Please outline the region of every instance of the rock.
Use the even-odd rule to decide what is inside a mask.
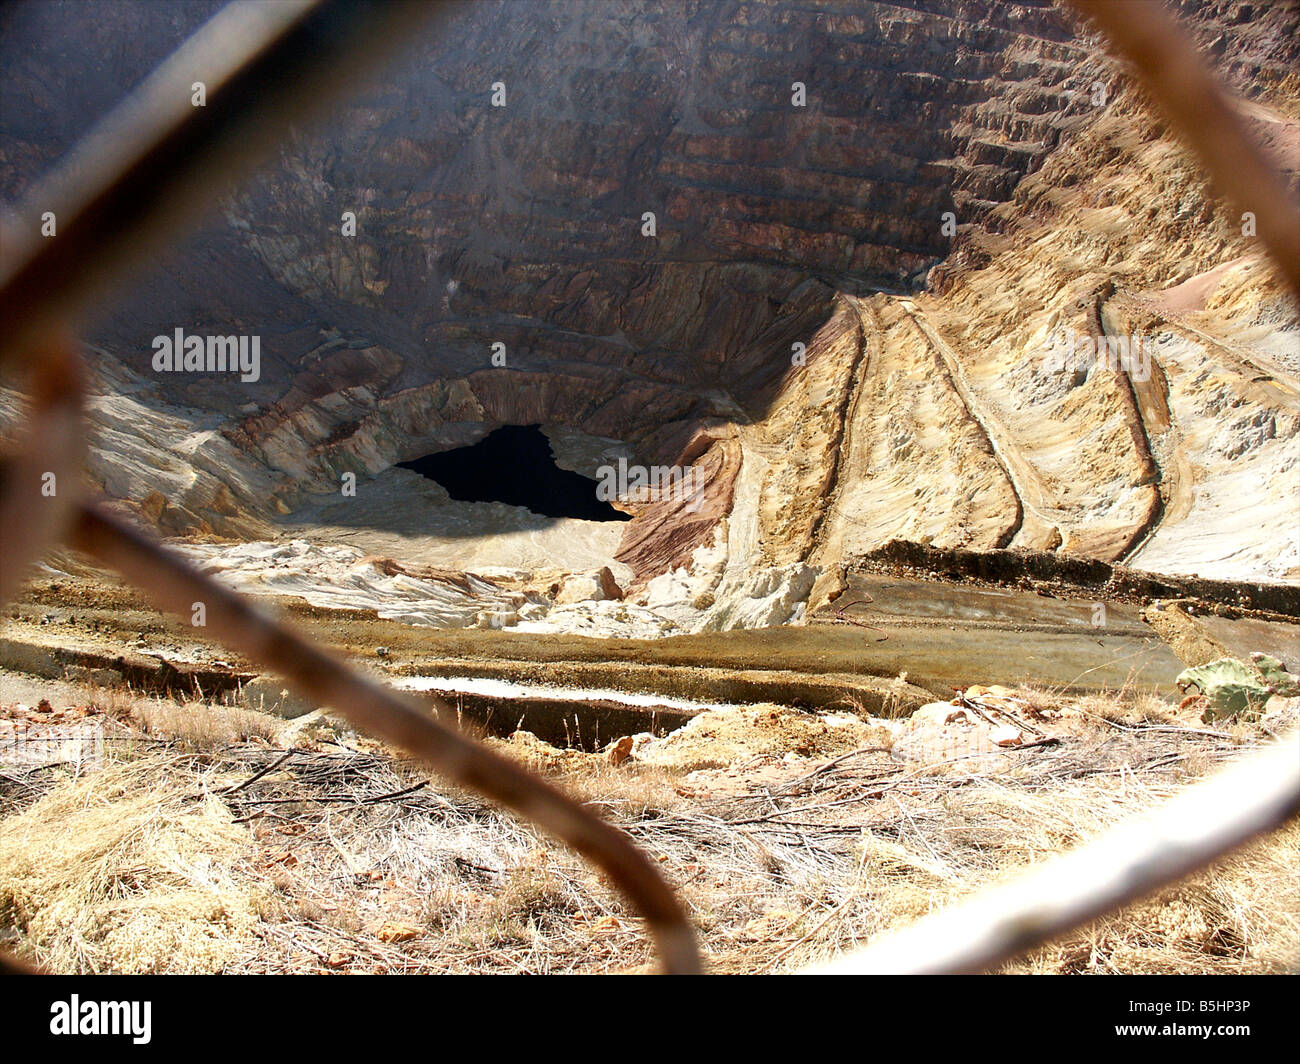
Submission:
[[[590,572],[569,575],[564,578],[555,599],[557,605],[588,601],[622,600],[623,594],[608,566]]]
[[[413,925],[390,921],[385,923],[377,930],[377,937],[381,942],[394,943],[408,941],[422,935],[422,929]]]
[[[976,724],[976,719],[963,707],[951,702],[931,702],[918,708],[910,715],[910,720],[914,725],[934,724],[940,726],[951,724]]]
[[[243,685],[240,694],[240,702],[245,708],[289,719],[301,717],[312,712],[317,708],[313,701],[292,691],[282,680],[271,676],[259,676]]]
[[[605,753],[609,763],[616,766],[622,764],[632,757],[634,744],[634,737],[630,736],[624,736],[612,743],[606,748]]]
[[[475,615],[474,627],[480,629],[501,629],[518,623],[520,619],[518,612],[512,608],[495,608],[486,610],[480,610]]]
[[[325,710],[314,710],[294,719],[280,730],[277,736],[278,744],[286,748],[308,743],[337,741],[341,735],[351,733],[351,729],[344,723],[333,717]]]
[[[965,690],[966,698],[975,701],[983,708],[1000,710],[1012,713],[1019,713],[1024,705],[1024,701],[1015,697],[1014,691],[1002,685],[972,685]]]
[[[613,573],[607,565],[597,570],[596,576],[600,583],[605,598],[611,600],[620,600],[624,597],[624,593]]]
[[[1202,623],[1193,619],[1190,610],[1184,610],[1174,603],[1161,607],[1157,604],[1143,610],[1141,617],[1173,651],[1184,664],[1194,667],[1204,665],[1229,656],[1227,648],[1209,632]]]
[[[817,578],[809,595],[808,610],[810,614],[827,607],[842,595],[848,587],[847,578],[847,568],[842,564],[826,566]]]
[[[1263,723],[1274,727],[1289,728],[1292,722],[1300,717],[1300,696],[1294,696],[1290,697],[1273,694],[1265,705],[1265,711],[1261,719]]]

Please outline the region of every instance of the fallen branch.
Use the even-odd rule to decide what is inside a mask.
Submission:
[[[247,779],[239,784],[219,793],[223,796],[231,795],[247,788],[273,771],[290,759],[297,751],[291,749]]]
[[[1136,818],[1107,831],[1102,838],[1038,868],[1009,883],[919,922],[860,952],[807,971],[811,974],[928,974],[973,973],[997,967],[1028,950],[1177,881],[1300,813],[1300,734],[1228,768],[1210,781],[1192,787],[1149,816]]]

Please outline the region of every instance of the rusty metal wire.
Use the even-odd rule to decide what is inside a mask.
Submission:
[[[417,755],[451,782],[477,791],[527,818],[595,863],[645,917],[667,973],[692,973],[701,968],[694,931],[658,869],[619,831],[545,781],[445,725],[415,704],[370,680],[166,551],[162,545],[79,498],[77,480],[83,452],[78,361],[71,341],[49,339],[63,334],[64,322],[102,298],[102,290],[198,211],[211,193],[260,157],[286,122],[329,97],[324,88],[344,82],[402,36],[409,25],[447,4],[358,0],[295,0],[285,5],[235,4],[208,23],[92,134],[63,168],[29,195],[19,217],[34,218],[51,204],[61,213],[57,236],[43,241],[32,232],[6,236],[6,263],[0,282],[0,318],[7,323],[0,354],[32,373],[31,427],[17,454],[0,467],[0,592],[13,593],[31,561],[63,539],[119,571],[165,608],[185,615],[201,600],[214,635],[287,678],[298,689],[344,714],[354,725]],[[193,72],[204,71],[208,85],[207,107],[189,105]],[[451,706],[436,706],[446,721],[456,719]],[[52,471],[56,490],[41,492]]]
[[[288,124],[320,114],[374,64],[414,37],[414,29],[436,22],[460,5],[446,0],[281,0],[275,4],[242,0],[224,7],[92,130],[26,197],[0,238],[4,261],[0,263],[0,368],[11,363],[54,331],[69,329],[127,279],[252,168],[275,149]],[[56,214],[57,236],[42,237],[39,217],[47,210]],[[192,105],[192,85],[197,79],[206,86],[206,105]]]
[[[82,454],[79,375],[74,347],[60,330],[196,211],[210,191],[253,163],[283,124],[344,82],[402,34],[394,27],[441,10],[445,4],[363,0],[295,0],[283,6],[233,4],[185,46],[187,67],[170,61],[32,198],[21,215],[30,218],[53,203],[63,219],[57,238],[5,234],[14,259],[0,271],[0,362],[18,362],[32,374],[32,425],[17,455],[0,467],[0,601],[16,587],[29,563],[56,542],[67,541],[117,569],[170,610],[186,613],[197,600],[205,603],[213,632],[368,731],[420,756],[443,775],[528,817],[599,865],[646,916],[667,971],[698,971],[695,937],[674,895],[651,864],[622,834],[549,785],[435,720],[420,708],[366,678],[171,555],[161,545],[76,497],[76,477]],[[1300,771],[1290,746],[1240,765],[1229,778],[1200,785],[1164,810],[1154,834],[1122,833],[1050,865],[1045,873],[1076,885],[1063,904],[1046,915],[1029,907],[1024,891],[992,892],[965,908],[922,921],[903,935],[835,963],[833,971],[961,971],[985,969],[1190,872],[1300,810]],[[1300,218],[1277,175],[1187,40],[1157,4],[1131,0],[1072,0],[1129,57],[1224,193],[1257,216],[1260,238],[1300,297]],[[201,60],[211,72],[208,109],[188,107],[189,71]],[[53,471],[59,488],[55,495],[41,494],[41,476]],[[21,964],[0,955],[0,969],[21,970]],[[1082,874],[1097,858],[1100,875]]]
[[[28,433],[17,453],[0,468],[0,543],[4,550],[0,562],[0,605],[17,590],[28,566],[39,559],[51,543],[64,539],[73,519],[78,493],[78,481],[85,454],[81,405],[82,393],[80,365],[72,339],[60,337],[38,349],[30,374],[32,417]],[[39,502],[33,506],[33,490]]]
[[[1300,737],[1293,735],[1176,796],[1150,816],[1139,817],[1110,829],[1102,838],[950,908],[880,940],[867,949],[813,969],[805,974],[948,974],[985,972],[1202,868],[1219,857],[1300,814]]]
[[[1244,118],[1201,58],[1193,42],[1156,0],[1069,0],[1072,5],[1104,32],[1115,52],[1131,62],[1144,86],[1197,156],[1217,190],[1241,210],[1255,213],[1258,235],[1292,291],[1300,298],[1300,207],[1291,199],[1279,171],[1248,131]]]

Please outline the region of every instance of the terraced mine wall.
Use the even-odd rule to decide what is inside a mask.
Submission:
[[[684,2],[472,4],[405,66],[375,77],[336,118],[286,142],[278,164],[224,202],[221,215],[104,317],[87,337],[148,378],[150,339],[182,322],[190,331],[238,326],[262,334],[262,380],[237,389],[198,375],[174,375],[158,381],[166,400],[226,415],[222,433],[243,450],[310,489],[348,469],[371,475],[398,461],[472,442],[497,424],[563,424],[634,443],[647,461],[673,461],[703,420],[735,417],[735,402],[757,413],[790,364],[791,343],[807,338],[828,315],[835,292],[911,287],[949,251],[948,211],[964,225],[979,219],[1054,147],[1071,114],[1082,108],[1080,54],[1067,18],[1049,4]],[[0,194],[13,199],[79,133],[61,113],[61,98],[81,93],[91,112],[106,106],[218,5],[203,2],[175,10],[143,5],[118,18],[81,4],[23,14],[66,22],[78,32],[40,37],[85,41],[81,85],[59,83],[76,64],[50,63],[42,44],[1,56],[21,89],[6,109],[40,117],[10,124],[0,143]],[[355,212],[356,237],[341,235],[342,211]],[[504,343],[506,367],[490,364],[491,344]],[[190,511],[217,524],[211,499]],[[495,83],[504,86],[504,106],[493,106]],[[236,503],[256,510],[258,492]]]
[[[588,552],[581,568],[621,561],[633,571],[632,594],[710,551],[720,572],[806,566],[824,571],[899,538],[955,551],[1015,547],[1159,572],[1257,582],[1296,580],[1300,565],[1294,517],[1300,420],[1295,308],[1284,301],[1260,253],[1122,71],[1053,3],[662,1],[472,5],[402,67],[376,74],[333,119],[284,140],[278,163],[221,201],[218,216],[89,329],[102,379],[92,405],[92,472],[105,492],[141,520],[168,533],[274,540],[285,523],[373,530],[417,502],[396,464],[475,443],[502,424],[580,430],[649,464],[697,464],[705,485],[700,507],[636,506],[618,545]],[[173,9],[144,4],[112,19],[88,5],[33,5],[10,17],[72,25],[83,75],[15,32],[0,45],[10,80],[0,141],[0,193],[13,198],[76,137],[65,99],[103,110],[217,5],[203,1]],[[1295,9],[1186,1],[1178,12],[1222,69],[1293,184],[1300,173],[1294,85]],[[263,366],[256,382],[151,372],[150,340],[182,324],[188,333],[260,334]],[[1160,343],[1153,378],[1044,368],[1045,341],[1058,328],[1091,337],[1135,332]],[[363,487],[351,516],[317,509],[350,473]],[[688,588],[690,602],[750,592],[725,579]],[[594,475],[582,455],[565,468]]]

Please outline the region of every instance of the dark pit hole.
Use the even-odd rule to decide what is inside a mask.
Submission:
[[[630,517],[597,497],[597,480],[557,467],[550,444],[539,425],[520,426],[510,425],[498,428],[476,444],[399,463],[397,467],[411,470],[442,485],[454,500],[470,502],[499,502],[526,508],[533,513],[552,518],[574,518],[593,521],[627,521]]]

